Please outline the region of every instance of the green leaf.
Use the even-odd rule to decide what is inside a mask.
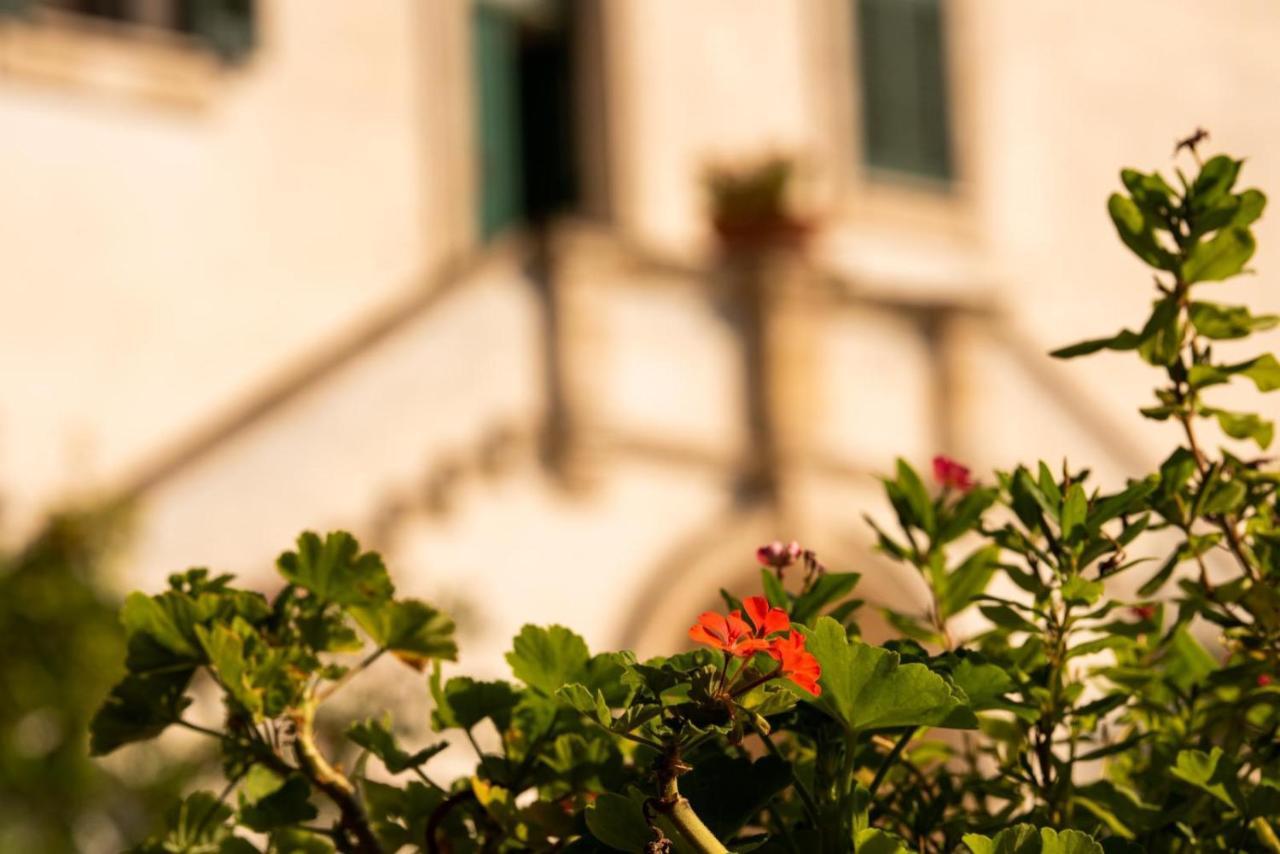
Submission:
[[[1073,830],[1056,831],[1048,828],[1038,830],[1030,824],[1020,824],[1001,831],[992,839],[978,834],[965,834],[963,841],[973,854],[1103,854],[1103,847],[1086,834]]]
[[[619,851],[628,852],[642,851],[647,843],[654,838],[644,817],[641,804],[623,795],[610,792],[599,796],[585,814],[585,821],[593,836],[601,842]]]
[[[1062,539],[1070,540],[1077,529],[1083,526],[1087,515],[1088,507],[1088,500],[1083,488],[1080,484],[1074,483],[1068,488],[1064,498],[1060,524]]]
[[[896,478],[891,481],[885,481],[886,490],[904,528],[915,527],[932,535],[935,529],[935,517],[933,503],[921,479],[912,467],[904,460],[900,458],[896,460]]]
[[[1014,682],[1004,668],[996,664],[975,662],[971,657],[966,657],[952,670],[952,677],[957,686],[963,690],[975,710],[1003,708],[1003,695],[1014,688]]]
[[[310,786],[301,775],[293,774],[275,790],[255,801],[243,800],[239,813],[239,820],[246,827],[257,832],[265,832],[280,827],[310,820],[318,815],[317,809],[309,802]]]
[[[386,601],[393,595],[394,589],[380,556],[373,552],[360,553],[358,541],[346,532],[330,532],[323,541],[315,533],[307,532],[298,537],[297,551],[282,553],[277,562],[280,572],[289,582],[309,591],[320,600],[346,606],[374,606]]]
[[[194,629],[196,621],[194,602],[188,595],[170,592],[153,597],[136,591],[128,596],[121,610],[121,621],[131,645],[131,654],[136,652],[136,642],[140,636],[144,636],[178,660],[197,662],[202,659],[195,640]]]
[[[1050,355],[1055,358],[1068,359],[1091,354],[1106,349],[1116,351],[1128,351],[1137,349],[1142,343],[1143,339],[1139,334],[1127,329],[1124,329],[1112,337],[1087,340],[1051,351]]]
[[[826,711],[850,731],[918,725],[940,725],[955,710],[966,707],[965,699],[940,676],[921,664],[900,665],[898,654],[857,641],[850,641],[841,625],[828,617],[821,617],[812,629],[806,631],[808,649],[817,659],[822,669],[820,683],[824,692],[817,698],[802,696]]]
[[[455,624],[440,611],[416,599],[386,601],[373,606],[354,606],[349,612],[379,647],[387,649],[403,662],[421,671],[429,660],[456,660],[457,647],[453,637]]]
[[[609,706],[601,692],[597,691],[593,692],[580,683],[572,683],[562,687],[556,692],[557,696],[578,711],[605,728],[610,728],[614,722]]]
[[[1041,831],[1041,854],[1104,854],[1102,846],[1087,834],[1076,830],[1069,830],[1055,831],[1044,827]]]
[[[1182,337],[1180,333],[1179,324],[1180,305],[1175,295],[1170,295],[1156,302],[1151,316],[1140,334],[1141,340],[1138,350],[1143,359],[1153,365],[1171,365],[1178,359]]]
[[[859,854],[913,854],[901,838],[885,831],[873,828],[867,828],[857,833],[854,840],[854,853]]]
[[[1077,605],[1093,605],[1099,600],[1105,590],[1102,581],[1089,581],[1078,575],[1073,575],[1064,581],[1061,590],[1064,601]]]
[[[1121,181],[1129,192],[1135,204],[1156,223],[1163,227],[1173,206],[1176,193],[1159,173],[1145,174],[1132,169],[1122,169],[1121,174]]]
[[[324,838],[309,832],[291,828],[279,828],[271,833],[269,839],[269,854],[330,854],[335,850],[332,844]]]
[[[346,736],[354,743],[364,748],[379,758],[390,773],[397,774],[409,769],[420,767],[433,757],[447,748],[447,742],[438,742],[412,754],[400,748],[390,730],[387,720],[369,719],[363,722],[356,722],[350,725],[346,731]]]
[[[514,675],[528,686],[548,696],[552,695],[562,686],[570,682],[585,681],[586,668],[590,657],[586,643],[581,637],[563,626],[555,625],[544,628],[526,624],[513,641],[513,650],[505,655]]]
[[[1170,769],[1170,773],[1176,778],[1201,789],[1225,804],[1238,810],[1240,809],[1240,795],[1234,771],[1224,758],[1222,749],[1215,746],[1209,754],[1198,750],[1184,750],[1179,752],[1174,766]]]
[[[1009,631],[1019,631],[1034,635],[1039,633],[1039,627],[1027,620],[1010,607],[1002,605],[982,605],[979,609],[982,614],[995,625]]]
[[[1204,163],[1190,189],[1189,200],[1192,211],[1198,213],[1206,211],[1218,205],[1228,195],[1236,180],[1243,161],[1237,160],[1225,155],[1216,155]]]
[[[1204,416],[1215,417],[1224,434],[1237,439],[1252,439],[1261,449],[1266,449],[1271,444],[1274,434],[1274,426],[1272,422],[1252,413],[1237,413],[1218,409],[1206,408],[1201,411]]]
[[[128,675],[114,687],[90,724],[90,753],[94,756],[103,756],[128,743],[153,738],[179,719],[182,712],[191,702],[184,694],[194,672],[193,668],[175,671]]]
[[[970,555],[946,577],[945,586],[939,598],[938,606],[941,615],[944,619],[959,613],[971,605],[975,597],[983,593],[999,565],[1000,550],[998,546],[988,545],[977,550]]]
[[[793,621],[806,624],[819,614],[822,609],[837,602],[853,590],[861,577],[859,573],[826,573],[818,578],[809,590],[797,598],[791,609],[790,617]]]
[[[1280,364],[1272,354],[1265,354],[1246,362],[1229,367],[1231,372],[1240,374],[1249,378],[1260,392],[1268,392],[1280,388]]]
[[[1191,250],[1181,267],[1182,280],[1190,284],[1206,281],[1219,281],[1239,274],[1254,253],[1256,244],[1253,234],[1245,227],[1228,227],[1218,231],[1213,238],[1198,244]]]
[[[762,588],[768,601],[771,606],[787,609],[790,607],[790,598],[785,589],[773,570],[768,568],[761,568]]]
[[[1138,206],[1133,200],[1114,192],[1108,199],[1108,210],[1120,238],[1130,250],[1148,265],[1157,269],[1171,271],[1176,267],[1176,257],[1158,244],[1154,232],[1154,223]]]
[[[1167,643],[1161,663],[1165,678],[1169,680],[1182,691],[1186,692],[1201,686],[1211,674],[1218,669],[1218,662],[1184,626],[1174,632]]]
[[[1280,323],[1280,315],[1252,315],[1246,306],[1229,306],[1206,302],[1192,302],[1189,307],[1189,316],[1192,324],[1200,335],[1215,340],[1223,340],[1243,338],[1254,332],[1273,328]]]
[[[231,698],[256,719],[260,716],[263,710],[262,692],[254,688],[250,679],[250,665],[244,652],[245,638],[224,624],[216,624],[208,628],[197,626],[196,633],[220,684],[224,687]]]
[[[962,497],[945,517],[939,520],[939,530],[935,543],[941,545],[951,542],[974,528],[986,511],[997,500],[999,493],[998,489],[987,487],[975,487]]]
[[[172,808],[166,815],[167,832],[163,838],[153,838],[139,850],[146,852],[181,852],[185,854],[240,854],[257,851],[244,840],[232,835],[232,829],[228,823],[234,811],[209,791],[198,791],[192,793]]]
[[[520,697],[512,685],[505,682],[482,682],[466,677],[453,677],[442,687],[438,666],[432,673],[430,687],[435,706],[432,713],[433,725],[437,731],[453,727],[469,730],[486,718],[491,718],[500,731],[507,729],[510,723],[511,713]]]
[[[791,784],[791,764],[768,755],[753,762],[748,759],[717,754],[695,763],[693,771],[681,777],[679,783],[681,792],[690,802],[695,812],[712,833],[720,839],[730,839],[776,795]]]

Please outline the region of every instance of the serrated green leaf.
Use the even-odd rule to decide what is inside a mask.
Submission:
[[[432,712],[433,726],[438,731],[452,727],[469,730],[485,718],[491,718],[500,731],[507,729],[510,723],[512,711],[520,697],[513,686],[505,682],[484,682],[465,677],[454,677],[442,686],[440,672],[438,666],[432,673],[430,687],[435,706]]]
[[[346,731],[347,738],[379,758],[390,773],[397,774],[409,769],[420,767],[433,757],[447,748],[447,742],[438,742],[411,754],[401,748],[396,741],[386,721],[371,718],[365,721],[352,723]]]
[[[379,647],[387,649],[403,662],[421,671],[429,660],[456,660],[457,647],[453,637],[455,624],[440,611],[416,599],[390,600],[371,606],[354,606],[349,609],[353,617]]]
[[[1221,748],[1215,747],[1208,753],[1197,750],[1184,750],[1179,752],[1174,766],[1168,772],[1176,778],[1203,790],[1228,806],[1240,809],[1240,795],[1234,772],[1229,762],[1225,759]]]
[[[276,562],[281,574],[291,583],[308,591],[321,600],[345,606],[373,606],[388,600],[395,591],[380,556],[374,552],[360,553],[358,542],[348,532],[330,532],[323,541],[314,532],[305,532],[297,540],[297,551],[283,553]]]
[[[885,649],[848,639],[844,627],[829,617],[820,617],[811,630],[806,631],[808,649],[817,659],[822,669],[821,684],[823,691],[821,697],[813,698],[805,694],[803,698],[824,709],[847,729],[853,731],[891,727],[941,724],[955,710],[965,708],[965,699],[944,679],[921,664],[900,665],[899,656]]]
[[[194,668],[175,671],[128,675],[116,685],[93,718],[90,725],[90,753],[94,756],[106,755],[124,744],[153,738],[179,719],[182,712],[191,702],[185,695],[187,687],[194,673]]]
[[[251,830],[265,832],[281,827],[311,820],[318,815],[317,809],[309,802],[310,786],[301,775],[293,774],[274,791],[253,802],[242,802],[239,812],[239,822]]]
[[[580,636],[563,626],[555,625],[544,628],[526,624],[513,641],[513,650],[505,655],[514,675],[528,686],[550,697],[562,686],[570,682],[585,681],[587,666],[590,656],[586,643]]]

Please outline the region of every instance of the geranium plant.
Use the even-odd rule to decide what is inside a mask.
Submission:
[[[1242,162],[1222,155],[1201,163],[1192,142],[1193,175],[1125,172],[1107,207],[1124,244],[1155,272],[1153,309],[1141,327],[1058,350],[1061,359],[1107,350],[1131,351],[1156,370],[1160,382],[1144,416],[1177,427],[1176,445],[1155,472],[1110,490],[1093,485],[1088,470],[1067,462],[1014,468],[984,478],[945,456],[934,460],[931,483],[903,461],[883,483],[898,524],[876,529],[880,552],[917,570],[930,594],[921,608],[885,612],[901,638],[878,646],[861,639],[856,573],[829,571],[797,543],[769,543],[758,551],[762,590],[741,600],[725,591],[723,611],[690,615],[692,649],[642,662],[628,652],[593,653],[568,628],[525,626],[508,653],[512,681],[478,681],[448,672],[455,648],[450,620],[427,603],[397,597],[383,562],[345,533],[305,534],[277,562],[286,586],[270,599],[199,569],[172,577],[169,591],[127,600],[128,671],[92,723],[92,749],[97,755],[180,726],[217,740],[227,781],[220,792],[194,792],[174,808],[170,823],[138,852],[607,852],[1012,852],[1280,852],[1276,821],[1280,811],[1280,533],[1275,511],[1280,472],[1239,444],[1220,449],[1210,431],[1267,448],[1274,426],[1258,415],[1214,404],[1214,387],[1243,379],[1265,392],[1280,388],[1280,365],[1272,355],[1233,352],[1280,319],[1211,300],[1220,282],[1245,272],[1265,196],[1235,187]],[[403,745],[385,716],[336,723],[326,702],[385,654],[402,660],[434,699],[431,724],[475,746],[475,769],[454,780],[440,779],[432,761],[446,743]],[[187,706],[198,679],[216,687],[223,703],[217,721],[191,718]],[[478,727],[497,734],[484,750]]]

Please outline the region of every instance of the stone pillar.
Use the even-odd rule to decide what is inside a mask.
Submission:
[[[602,237],[568,223],[539,233],[528,269],[543,302],[544,338],[544,368],[546,403],[540,448],[543,461],[567,489],[578,490],[590,487],[601,473],[602,424],[598,409],[604,339],[599,327],[598,301],[603,285],[602,278],[610,264],[610,253]]]
[[[798,246],[759,246],[727,253],[724,268],[725,293],[739,326],[742,345],[745,412],[749,442],[739,485],[744,500],[760,500],[774,505],[783,525],[798,524],[800,483],[814,454],[815,425],[820,416],[817,346],[821,339],[821,312],[815,272]]]

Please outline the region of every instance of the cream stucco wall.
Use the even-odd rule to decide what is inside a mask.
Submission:
[[[867,178],[858,167],[849,31],[842,0],[602,0],[610,168],[617,233],[683,262],[662,273],[582,259],[576,277],[598,287],[575,350],[593,379],[580,387],[598,427],[626,440],[601,462],[596,491],[567,495],[534,463],[532,442],[517,443],[517,462],[486,479],[464,478],[449,509],[412,514],[389,545],[411,591],[494,603],[474,625],[483,670],[523,619],[572,621],[596,643],[616,643],[637,590],[674,591],[660,583],[682,543],[719,531],[748,558],[751,537],[773,533],[755,516],[730,526],[732,483],[715,466],[749,451],[736,336],[697,273],[710,258],[698,177],[709,158],[745,157],[773,147],[805,156],[811,205],[826,226],[814,261],[843,288],[814,318],[816,453],[832,465],[798,489],[812,543],[857,563],[861,511],[877,505],[870,473],[902,453],[922,463],[940,442],[930,398],[938,368],[912,311],[944,304],[974,311],[950,331],[956,448],[980,469],[1031,457],[1087,459],[1111,482],[1160,458],[1169,437],[1137,416],[1152,374],[1117,355],[1062,366],[1042,356],[1050,347],[1142,320],[1150,279],[1115,240],[1103,206],[1121,165],[1167,168],[1174,138],[1201,123],[1213,132],[1213,146],[1249,156],[1248,182],[1280,193],[1280,161],[1271,152],[1280,122],[1270,94],[1280,76],[1280,11],[1260,0],[1209,7],[1193,0],[1104,2],[957,0],[948,6],[959,179],[949,195]],[[216,74],[197,104],[166,106],[11,74],[0,78],[0,490],[17,508],[45,503],[75,484],[106,488],[307,354],[431,279],[426,273],[469,243],[473,205],[464,0],[264,1],[262,45],[245,67]],[[187,561],[256,572],[302,527],[348,526],[368,534],[388,499],[419,506],[442,462],[473,453],[493,429],[516,423],[522,442],[535,434],[545,408],[540,310],[526,276],[496,250],[474,282],[149,492],[132,581],[149,584]],[[1258,279],[1221,288],[1222,299],[1280,308],[1272,282],[1280,215],[1259,224]],[[681,596],[713,595],[727,558],[717,551],[704,572],[679,576]],[[675,447],[689,465],[636,453],[644,444]],[[911,595],[909,584],[884,576],[876,595]],[[563,602],[561,588],[592,602],[589,614]],[[680,614],[645,637],[678,636]]]
[[[178,436],[199,424],[390,297],[419,283],[455,226],[456,213],[431,197],[444,175],[426,166],[453,131],[440,128],[449,101],[437,54],[429,52],[436,12],[410,0],[355,5],[341,0],[283,0],[261,4],[260,45],[246,64],[202,78],[190,104],[168,104],[107,89],[88,74],[59,84],[14,72],[0,78],[0,479],[12,507],[44,502],[65,491],[117,479]],[[130,40],[122,36],[115,61],[130,64]],[[96,78],[107,78],[113,56],[99,61]]]

